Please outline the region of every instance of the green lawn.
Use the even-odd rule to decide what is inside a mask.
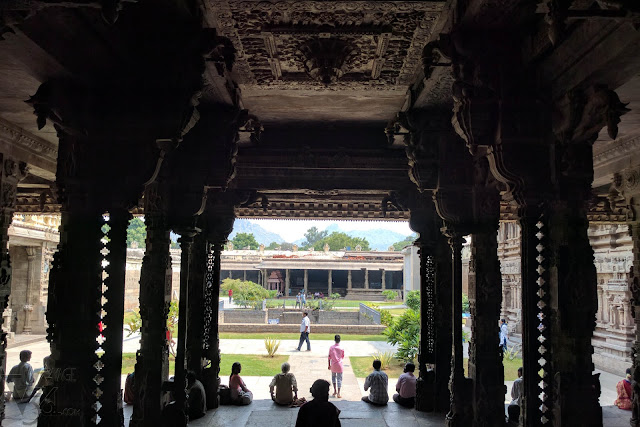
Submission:
[[[219,339],[264,339],[268,337],[283,340],[299,340],[301,334],[297,333],[219,333]],[[387,341],[386,337],[382,335],[346,335],[341,335],[342,341]],[[335,334],[326,333],[318,334],[312,332],[310,335],[310,340],[329,340],[333,341]]]
[[[223,377],[230,374],[231,370],[231,365],[235,362],[240,362],[242,366],[242,374],[252,376],[273,376],[281,371],[281,364],[289,360],[289,355],[276,355],[272,358],[267,356],[238,354],[221,354],[220,376]],[[136,360],[135,353],[124,353],[123,357],[122,374],[130,374],[134,369]],[[173,376],[175,362],[172,356],[170,357],[169,366],[169,373]]]
[[[242,366],[242,375],[249,376],[266,376],[271,377],[281,372],[281,364],[289,360],[289,355],[276,355],[273,357],[258,355],[234,354],[221,354],[220,377],[225,377],[230,375],[231,371],[231,365],[235,362],[239,362]]]
[[[387,309],[387,311],[389,311],[392,316],[397,317],[401,316],[405,313],[407,309],[405,308],[402,308],[398,309]]]
[[[354,374],[358,378],[365,378],[373,371],[372,364],[374,358],[371,356],[365,356],[363,357],[349,357]],[[383,370],[387,375],[388,377],[395,378],[399,377],[403,372],[404,362],[395,358],[394,361],[390,366]]]
[[[365,378],[372,370],[373,356],[367,357],[350,357],[352,368],[357,378]],[[503,361],[505,377],[505,381],[514,381],[517,377],[517,369],[522,366],[522,359],[517,358],[513,360],[506,359]],[[398,377],[403,372],[404,362],[400,361],[396,360],[388,369],[383,371],[390,377],[393,378]],[[464,366],[465,374],[468,375],[468,359],[464,358]],[[416,366],[416,377],[418,374]]]

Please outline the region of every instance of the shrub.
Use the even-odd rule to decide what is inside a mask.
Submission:
[[[390,311],[386,310],[382,309],[384,310],[378,310],[380,311],[381,319],[381,324],[382,324],[386,326],[390,326],[392,324],[393,320],[393,316],[392,316]]]
[[[382,295],[386,297],[386,299],[390,301],[395,300],[397,299],[398,295],[399,294],[395,291],[391,290],[386,290],[382,292]]]
[[[420,308],[420,292],[416,290],[408,292],[406,299],[406,303],[407,307],[417,312],[419,312]]]
[[[420,332],[420,314],[416,311],[412,309],[408,309],[403,315],[393,320],[392,324],[382,333],[387,337],[387,342],[393,345],[398,344],[397,357],[405,361],[414,361],[417,357]]]
[[[470,305],[468,295],[464,293],[462,295],[462,312],[465,313],[469,313],[470,309]]]
[[[233,289],[233,296],[236,303],[245,307],[251,306],[255,307],[257,303],[270,297],[270,293],[275,291],[268,291],[260,285],[250,281],[244,281],[236,279],[227,279],[222,280],[221,289],[224,291],[222,295],[226,295],[229,289]]]
[[[307,307],[312,310],[317,310],[321,309],[325,311],[330,311],[334,309],[335,303],[335,299],[321,298],[323,299],[307,300]]]
[[[469,341],[470,336],[470,332],[468,331],[462,331],[462,342],[464,343]]]
[[[338,293],[333,293],[328,297],[331,299],[335,299],[333,300],[341,298],[341,295]]]
[[[381,370],[383,370],[388,369],[393,362],[394,358],[394,352],[390,351],[386,352],[377,352],[373,354],[373,360],[377,360],[376,359],[381,361]]]
[[[265,347],[269,356],[270,357],[274,357],[278,349],[280,344],[280,340],[272,339],[268,337],[264,340],[265,346]]]

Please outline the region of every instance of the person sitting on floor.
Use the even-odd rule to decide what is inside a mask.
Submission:
[[[246,386],[244,382],[240,376],[241,368],[241,364],[238,362],[233,362],[232,369],[229,381],[229,387],[231,391],[231,399],[233,404],[240,405],[248,405],[252,402],[253,398],[253,394]]]
[[[279,405],[290,405],[294,399],[297,399],[297,383],[294,375],[289,372],[290,368],[290,364],[286,362],[281,365],[282,372],[275,375],[270,384],[270,392],[272,400]],[[274,388],[276,388],[275,396],[274,393]]]
[[[362,401],[380,406],[387,405],[388,401],[388,378],[386,374],[380,370],[381,368],[381,361],[376,359],[373,362],[374,371],[368,375],[365,381],[364,388],[365,392],[371,388],[369,396],[362,397]]]
[[[415,407],[416,383],[416,379],[414,375],[415,367],[414,363],[408,362],[404,368],[404,373],[400,376],[396,385],[396,389],[397,393],[393,395],[393,400],[400,405],[404,407],[411,408]]]
[[[188,394],[188,407],[189,421],[203,417],[206,413],[206,393],[203,385],[196,377],[195,373],[192,371],[188,371],[186,376],[187,380]]]
[[[31,358],[32,352],[28,350],[22,350],[19,355],[20,363],[12,367],[7,378],[7,383],[14,382],[13,395],[13,399],[19,403],[30,399],[31,395],[31,387],[34,383],[34,376],[33,369],[29,363]]]
[[[618,408],[626,410],[631,410],[632,406],[632,400],[631,402],[632,392],[632,388],[631,381],[632,379],[631,368],[626,369],[626,377],[622,380],[618,382],[616,387],[617,393],[617,398],[614,403]]]
[[[340,410],[333,404],[329,400],[329,395],[330,385],[328,381],[320,379],[315,381],[310,389],[311,394],[314,398],[313,400],[304,404],[299,410],[296,422],[295,427],[341,427],[341,423],[339,419]]]
[[[135,376],[135,372],[132,372],[127,375],[125,382],[124,395],[124,401],[126,404],[133,405],[135,400],[135,390],[134,386]]]

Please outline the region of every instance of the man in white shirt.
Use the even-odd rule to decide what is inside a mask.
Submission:
[[[306,340],[307,347],[307,351],[311,351],[310,346],[309,336],[310,330],[310,321],[308,317],[308,313],[303,311],[303,315],[300,327],[300,341],[298,346],[297,351],[300,351],[304,341]]]
[[[500,329],[499,330],[500,342],[500,346],[502,346],[504,351],[507,347],[508,337],[508,327],[505,319],[501,319]]]

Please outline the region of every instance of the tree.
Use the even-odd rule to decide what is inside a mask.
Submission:
[[[259,303],[261,303],[263,299],[269,299],[275,291],[269,291],[260,285],[250,281],[245,281],[237,279],[230,279],[228,278],[223,280],[221,287],[222,292],[223,290],[223,295],[226,295],[229,289],[233,290],[233,297],[236,303],[245,307]]]
[[[397,251],[401,250],[405,247],[413,244],[414,242],[418,237],[415,233],[409,236],[408,236],[403,240],[392,244],[393,248]]]
[[[252,233],[238,233],[231,241],[233,244],[235,249],[239,250],[247,248],[255,250],[258,249],[259,245]]]
[[[146,225],[142,219],[138,217],[136,217],[131,220],[127,229],[127,247],[132,247],[132,243],[136,241],[138,248],[144,248],[146,239]]]
[[[325,244],[328,244],[331,251],[338,251],[348,247],[350,247],[354,251],[356,246],[360,245],[363,251],[371,250],[368,242],[365,238],[353,237],[341,232],[333,232],[328,236],[317,242],[313,246],[315,250],[319,251],[323,250]]]
[[[167,329],[170,333],[169,350],[172,356],[176,356],[176,339],[178,332],[179,300],[172,300],[169,307],[169,311],[167,315]],[[136,309],[133,316],[128,321],[124,328],[128,333],[127,337],[139,332],[142,326],[142,320],[140,314],[139,309]]]
[[[306,241],[302,244],[306,248],[314,246],[319,241],[327,237],[328,233],[326,230],[320,231],[314,226],[307,230],[308,231],[304,234]]]
[[[420,314],[416,311],[408,308],[402,316],[395,318],[383,333],[387,338],[387,342],[393,345],[398,345],[396,357],[405,361],[414,361],[418,353],[418,349],[420,333]]]
[[[407,293],[406,298],[405,305],[406,303],[407,307],[415,311],[419,311],[420,309],[421,302],[420,295],[420,291],[414,290]]]
[[[293,248],[293,244],[291,243],[284,242],[282,243],[272,242],[267,246],[264,248],[267,250],[274,250],[291,251]]]

